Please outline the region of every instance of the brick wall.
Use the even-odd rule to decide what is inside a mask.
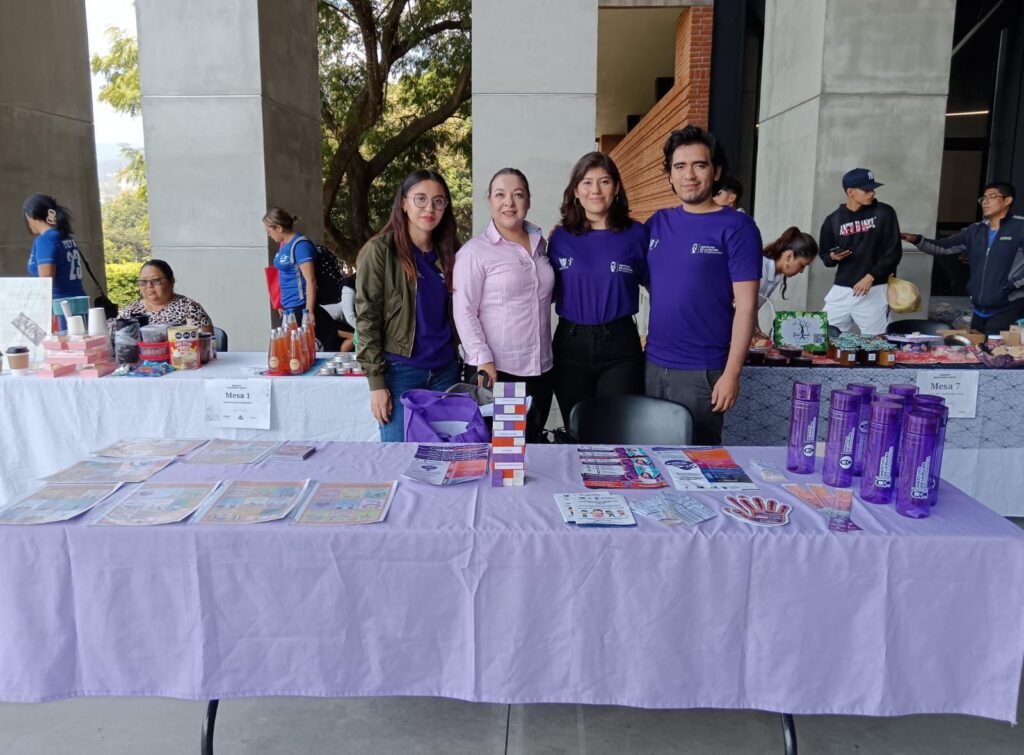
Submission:
[[[642,222],[656,210],[677,203],[662,168],[662,147],[670,131],[691,123],[707,127],[710,80],[713,10],[710,5],[685,8],[678,17],[676,28],[675,83],[669,91],[609,153],[619,168],[629,200],[632,215]],[[603,136],[598,146],[606,143]]]

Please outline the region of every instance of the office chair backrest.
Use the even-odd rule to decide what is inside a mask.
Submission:
[[[587,399],[576,405],[570,413],[570,431],[580,443],[623,444],[635,445],[652,444],[683,445],[692,443],[693,423],[691,414],[684,406],[665,400],[639,395],[625,395],[612,397]]]

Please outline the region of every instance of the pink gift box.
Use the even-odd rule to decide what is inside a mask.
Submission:
[[[64,348],[71,351],[81,352],[90,350],[105,346],[109,347],[109,339],[105,336],[68,336]]]
[[[81,367],[78,372],[78,376],[85,379],[91,379],[103,377],[113,372],[117,369],[117,363],[112,361],[108,361]]]
[[[76,371],[76,366],[72,364],[67,365],[51,364],[43,364],[38,367],[36,371],[37,378],[54,378],[67,375],[73,375]]]
[[[45,360],[45,364],[66,365],[91,365],[112,361],[112,351],[107,347],[101,347],[82,352],[67,350],[69,351],[54,352],[46,355]]]

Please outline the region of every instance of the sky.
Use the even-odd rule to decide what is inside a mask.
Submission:
[[[106,54],[108,50],[108,43],[105,30],[112,25],[127,29],[134,35],[136,34],[136,21],[133,0],[85,0],[90,57],[95,54]],[[100,144],[111,143],[125,143],[140,148],[143,144],[142,117],[133,118],[116,112],[109,105],[99,102],[97,97],[103,82],[99,76],[92,76],[92,87],[96,142]]]

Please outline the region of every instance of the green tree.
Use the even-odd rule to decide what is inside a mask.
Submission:
[[[129,34],[127,30],[116,27],[109,27],[106,31],[111,47],[107,56],[94,55],[91,59],[91,67],[93,74],[101,74],[106,82],[100,91],[98,99],[109,104],[115,110],[137,118],[141,113],[141,92],[138,62],[138,46],[137,39]]]
[[[469,173],[469,107],[471,71],[470,40],[470,0],[319,0],[321,108],[323,129],[324,231],[329,244],[341,257],[351,260],[365,241],[385,222],[396,186],[411,168],[445,166],[452,179],[453,206],[465,216],[469,197],[465,178]]]
[[[150,259],[151,255],[149,232],[148,211],[145,198],[141,197],[138,191],[129,190],[106,202],[101,206],[103,222],[105,258],[107,262],[124,263],[130,262],[137,263]]]

